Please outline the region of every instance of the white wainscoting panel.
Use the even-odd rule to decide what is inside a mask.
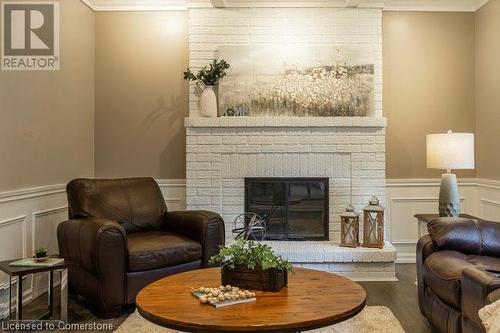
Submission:
[[[2,244],[2,252],[0,256],[5,257],[20,257],[25,256],[26,252],[26,225],[27,215],[16,217],[0,221],[0,244]]]
[[[438,213],[438,198],[440,179],[386,179],[386,223],[387,229],[386,234],[387,240],[394,244],[398,252],[398,263],[414,263],[419,232],[418,223],[414,215],[421,213]],[[472,178],[472,179],[459,179],[459,187],[461,199],[461,211],[492,221],[500,221],[500,181]],[[168,206],[169,210],[184,209],[185,205],[185,180],[158,180]]]
[[[489,220],[500,221],[500,181],[496,181],[483,179],[478,179],[478,214],[483,218]]]
[[[61,215],[61,207],[66,207],[65,185],[60,184],[0,193],[0,260],[7,260],[30,256],[33,252],[35,247],[45,247],[57,249],[57,242],[54,243],[54,237],[48,229],[55,230],[53,224],[59,223],[61,219],[66,219],[66,214]],[[25,303],[36,297],[39,277],[28,276],[23,281],[23,302]],[[8,312],[8,279],[4,273],[0,278],[0,303],[0,318],[5,316]]]
[[[390,228],[388,232],[388,239],[396,248],[398,252],[398,263],[414,263],[416,256],[416,245],[419,234],[418,223],[414,215],[420,213],[438,213],[438,198],[440,179],[386,179],[386,197],[387,202],[386,221]],[[459,179],[459,186],[461,201],[461,212],[466,213],[486,219],[500,221],[500,182],[478,179]]]
[[[47,247],[51,253],[58,253],[56,230],[59,223],[67,218],[67,203],[65,185],[55,185],[0,193],[0,260],[7,260],[31,255],[36,247]],[[437,202],[440,179],[387,179],[386,184],[386,209],[387,240],[393,243],[398,251],[398,262],[415,262],[415,249],[418,238],[418,226],[413,214],[437,212]],[[462,206],[462,211],[489,220],[500,221],[500,181],[481,179],[460,179],[459,183]],[[157,179],[169,210],[183,210],[186,206],[185,179]],[[25,281],[24,303],[46,291],[46,276],[42,274],[34,278],[28,277]],[[5,276],[0,274],[0,317],[7,312],[8,282]]]
[[[64,206],[42,210],[33,213],[32,244],[32,248],[35,249],[42,247],[48,248],[48,254],[59,254],[57,236],[57,225],[68,218],[68,209],[66,205]],[[36,298],[47,291],[48,283],[48,273],[41,273],[33,275],[33,298]],[[55,273],[54,276],[54,285],[59,286],[59,274]]]
[[[33,214],[33,218],[32,239],[33,243],[32,248],[36,249],[40,247],[44,247],[48,249],[49,254],[58,254],[57,229],[60,222],[66,220],[68,216],[68,209],[66,205],[64,206],[58,207],[35,212]]]
[[[166,204],[169,211],[184,210],[186,206],[186,184],[185,179],[156,179],[159,185],[163,195]]]

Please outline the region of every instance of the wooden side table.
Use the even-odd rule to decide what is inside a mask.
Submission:
[[[427,234],[428,234],[427,229],[427,224],[432,221],[438,218],[439,218],[439,214],[418,214],[414,215],[418,222],[418,239]],[[460,214],[459,217],[467,218],[472,219],[476,219],[478,220],[480,218],[467,214]]]
[[[16,320],[22,320],[22,293],[23,277],[30,274],[45,272],[49,272],[48,291],[48,312],[37,319],[50,319],[53,315],[53,291],[54,271],[61,271],[60,289],[61,287],[61,321],[67,322],[68,287],[68,264],[66,261],[50,266],[43,267],[41,266],[33,267],[35,266],[9,266],[10,263],[17,260],[0,261],[0,270],[7,274],[9,277],[9,320],[12,316],[10,303],[12,298],[12,290],[13,280],[17,278],[16,299]]]

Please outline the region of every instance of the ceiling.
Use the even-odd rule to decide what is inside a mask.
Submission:
[[[390,11],[447,11],[474,12],[490,0],[80,0],[95,11],[151,11],[174,10],[186,10],[190,8],[227,8],[250,7],[321,7],[344,8],[379,8]]]

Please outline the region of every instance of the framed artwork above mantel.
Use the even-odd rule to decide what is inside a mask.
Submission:
[[[231,64],[231,68],[219,84],[219,116],[297,116],[301,117],[372,116],[374,111],[374,53],[372,47],[298,44],[264,44],[262,45],[239,45],[219,46],[218,51],[218,58],[226,60]]]

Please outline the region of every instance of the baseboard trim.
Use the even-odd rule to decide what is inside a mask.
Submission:
[[[9,313],[9,305],[11,310],[13,314],[16,310],[16,301],[13,297],[11,300],[10,298],[10,305],[8,298],[6,303],[1,304],[1,308],[4,310],[0,313],[0,319],[4,319],[8,317]],[[22,302],[23,306],[28,304],[33,300],[37,298],[33,296],[33,291],[31,287],[30,289],[23,291],[22,298]]]
[[[416,252],[414,253],[405,253],[399,252],[397,255],[396,265],[397,264],[403,264],[412,263],[416,263]],[[415,244],[415,249],[416,247],[416,242]]]

